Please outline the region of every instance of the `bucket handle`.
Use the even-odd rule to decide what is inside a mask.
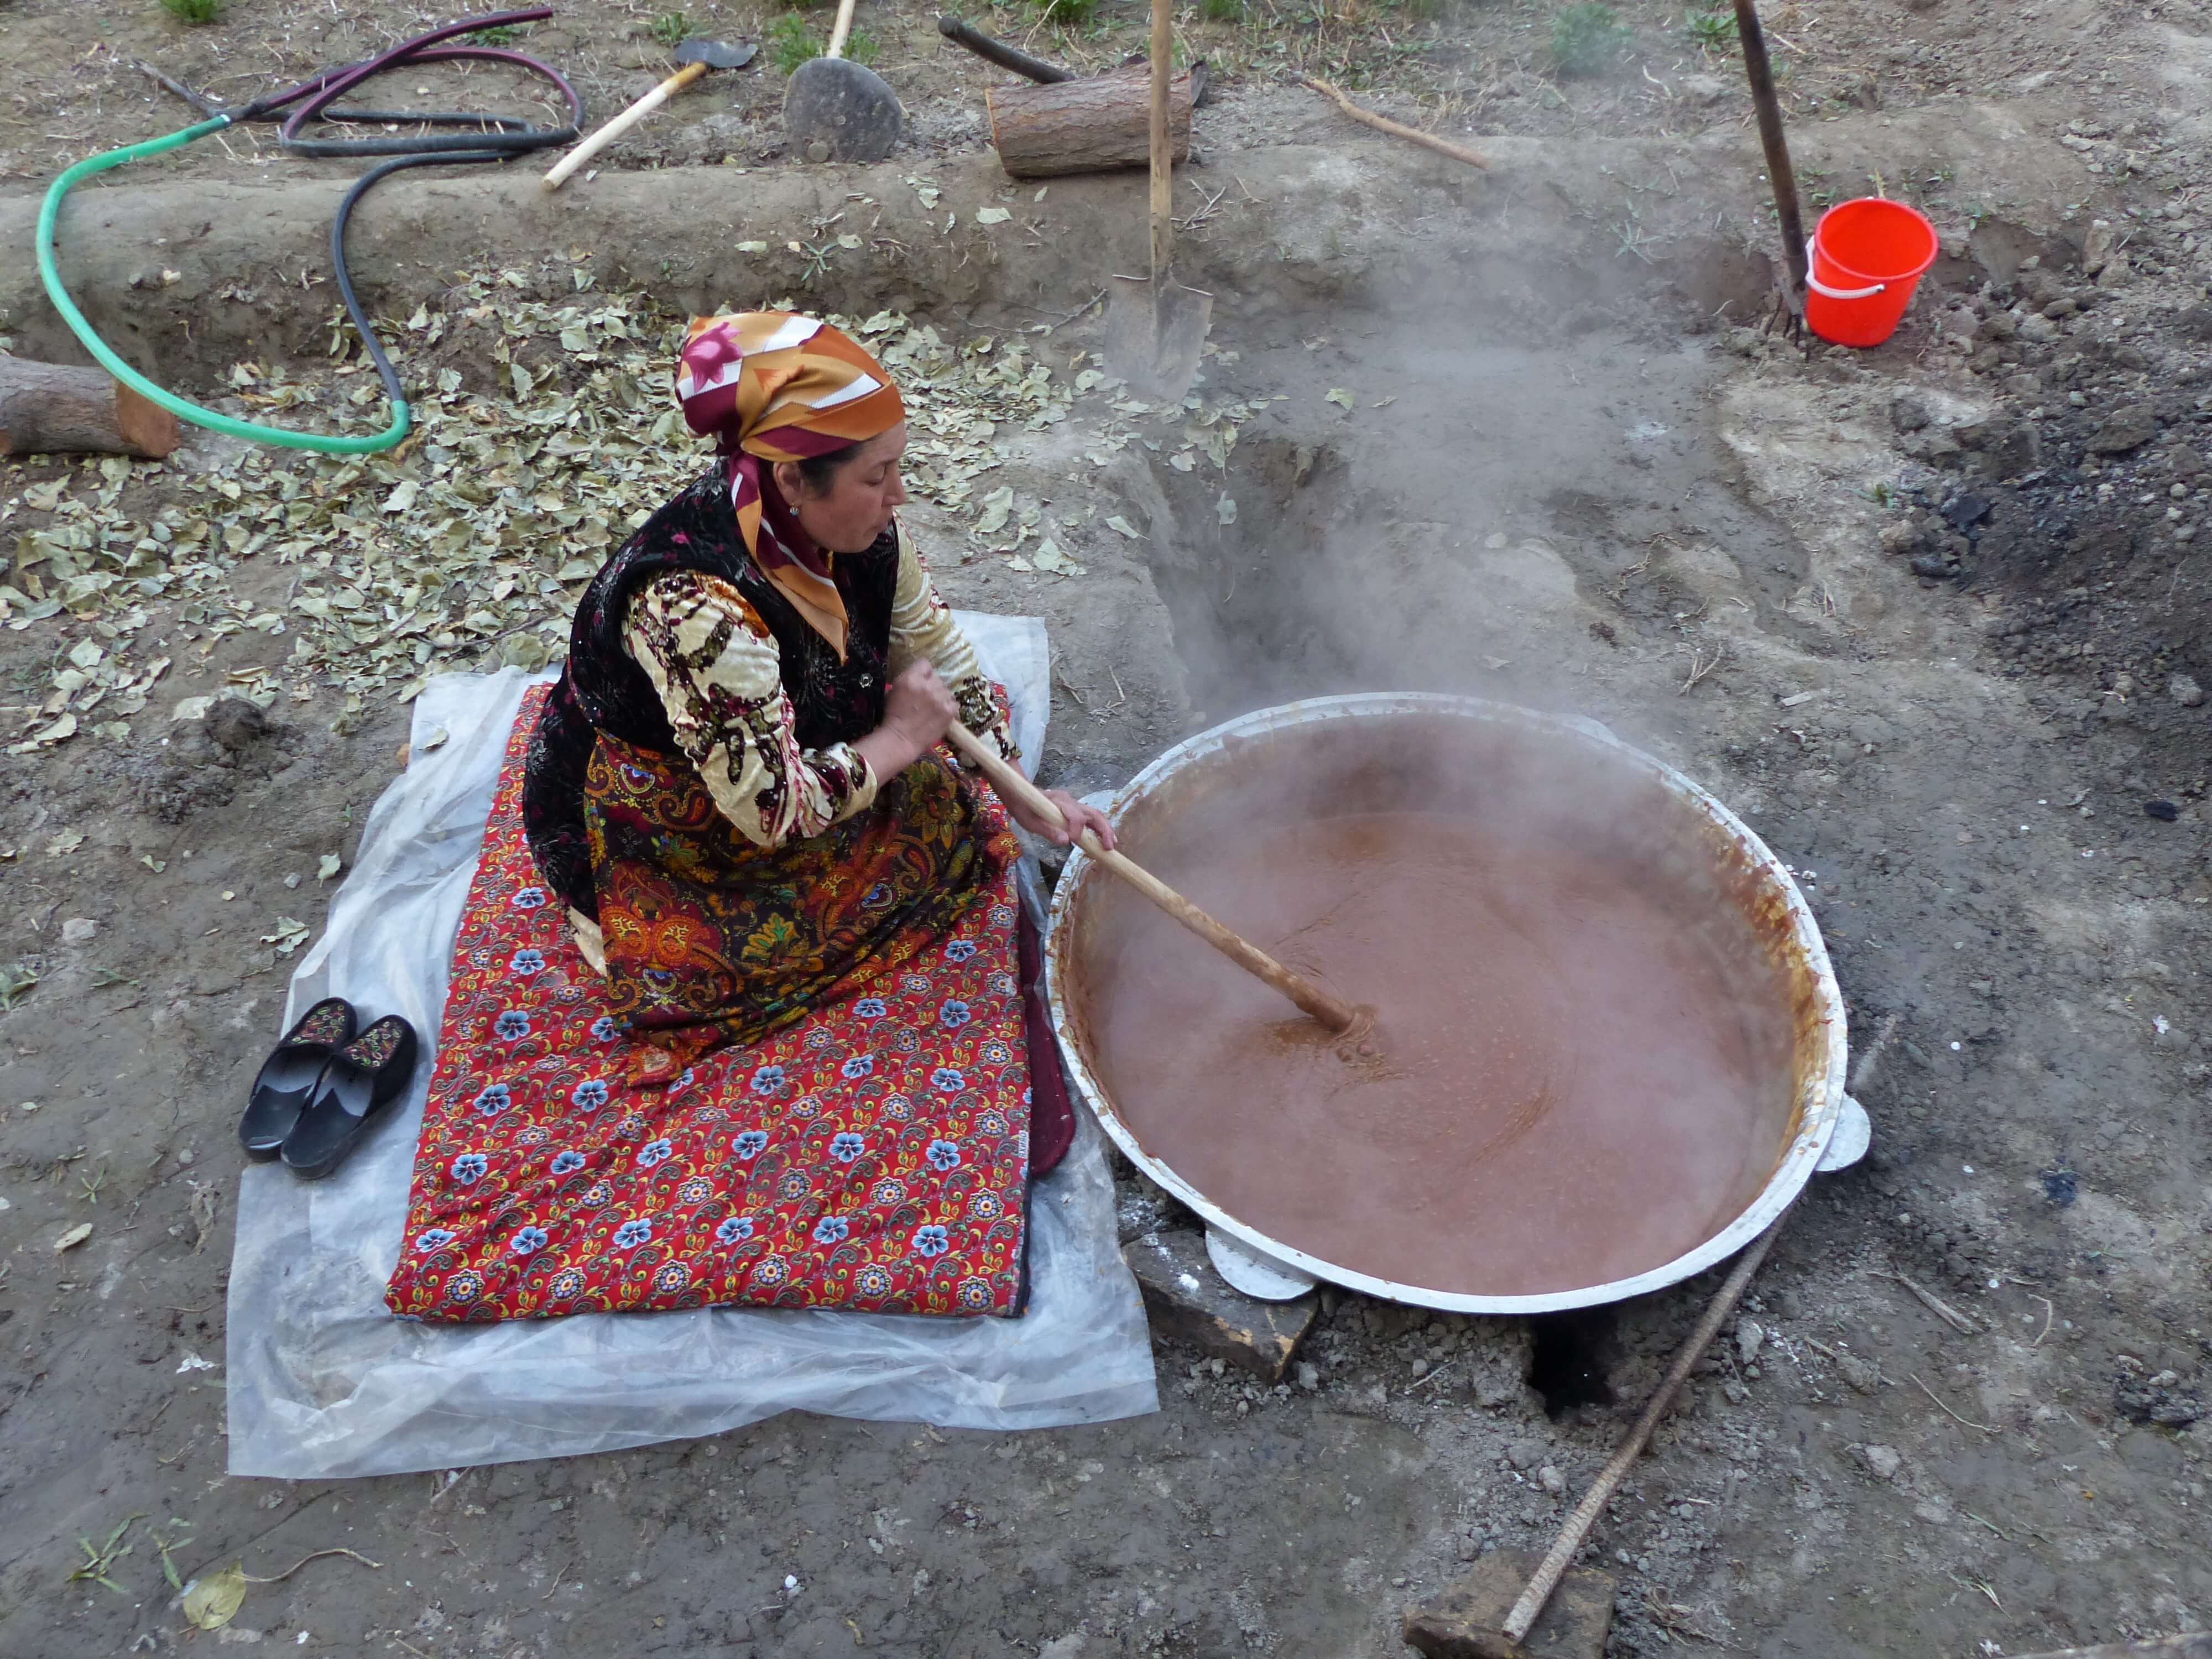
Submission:
[[[1806,244],[1807,259],[1807,285],[1814,291],[1831,299],[1846,301],[1865,299],[1881,294],[1888,285],[1885,283],[1858,289],[1839,289],[1828,287],[1819,281],[1812,273],[1814,267],[1814,239],[1808,238]]]

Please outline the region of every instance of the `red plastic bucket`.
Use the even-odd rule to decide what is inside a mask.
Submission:
[[[1923,215],[1899,203],[1877,198],[1856,199],[1835,205],[1822,216],[1809,243],[1805,324],[1822,339],[1850,347],[1870,347],[1886,341],[1895,329],[1939,247],[1937,234]]]

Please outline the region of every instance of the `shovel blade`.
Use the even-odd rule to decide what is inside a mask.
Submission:
[[[1154,402],[1180,403],[1188,391],[1196,373],[1210,321],[1212,295],[1177,283],[1170,274],[1164,273],[1158,280],[1113,276],[1106,344],[1107,362],[1138,396]]]
[[[683,41],[675,51],[675,61],[681,66],[696,62],[706,64],[711,70],[732,70],[744,67],[752,62],[757,53],[757,46],[751,43],[730,43],[696,37]]]
[[[902,125],[902,107],[889,84],[872,70],[850,60],[817,58],[802,64],[787,82],[784,108],[787,137],[793,148],[805,159],[875,163],[886,158],[899,138]]]

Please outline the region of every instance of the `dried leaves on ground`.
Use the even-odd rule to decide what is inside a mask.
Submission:
[[[264,707],[333,690],[345,698],[341,724],[360,718],[367,697],[411,698],[434,673],[501,663],[535,671],[561,653],[575,597],[612,548],[708,460],[672,403],[669,375],[684,322],[639,295],[597,293],[577,266],[574,294],[548,300],[545,274],[510,270],[472,277],[382,330],[414,400],[415,432],[383,456],[328,457],[202,437],[167,463],[88,459],[0,507],[0,531],[15,550],[0,590],[0,622],[14,630],[52,628],[57,643],[31,700],[0,705],[14,754],[88,736],[118,742],[199,716],[226,692]],[[1085,569],[1074,553],[1101,507],[1074,491],[1052,513],[988,476],[1082,408],[1079,449],[1099,469],[1137,441],[1180,470],[1225,471],[1241,424],[1265,404],[1189,398],[1178,409],[1145,404],[1048,326],[953,341],[929,325],[890,312],[841,323],[866,343],[896,378],[909,410],[908,490],[969,520],[971,550],[1003,557],[1013,569],[1070,577]],[[229,370],[228,408],[252,417],[313,429],[374,430],[386,418],[376,379],[352,330],[333,319],[326,366],[298,371],[243,362]],[[163,697],[165,678],[229,638],[256,635],[265,645],[215,694]]]

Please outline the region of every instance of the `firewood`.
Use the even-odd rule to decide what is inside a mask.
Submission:
[[[1149,160],[1149,81],[1141,63],[1134,70],[1046,85],[992,88],[985,94],[995,144],[1008,175],[1025,179],[1147,166]],[[1193,103],[1192,73],[1187,71],[1170,82],[1170,123],[1176,161],[1188,158]]]
[[[41,363],[0,353],[0,454],[15,455],[39,453],[88,452],[159,459],[175,450],[180,439],[177,417],[99,369]]]

